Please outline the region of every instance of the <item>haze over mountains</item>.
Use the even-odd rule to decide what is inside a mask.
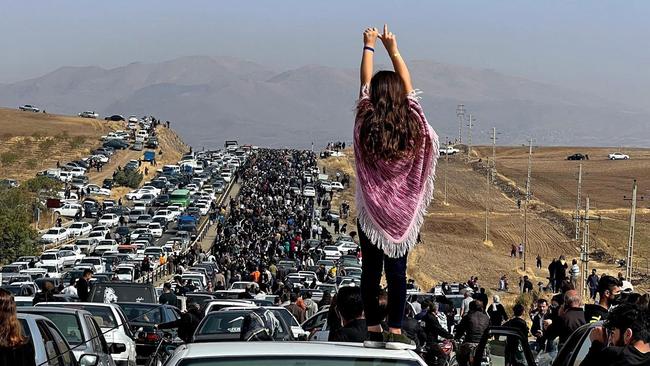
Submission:
[[[308,148],[313,140],[319,146],[330,140],[351,140],[354,106],[358,93],[358,70],[311,65],[287,71],[281,71],[251,62],[234,58],[193,56],[152,64],[135,63],[109,70],[97,67],[63,67],[41,77],[10,84],[0,84],[0,106],[14,107],[26,103],[36,105],[51,113],[74,114],[84,110],[95,110],[102,116],[113,114],[153,115],[169,121],[190,145],[212,147],[220,145],[224,140],[236,138],[243,142],[272,147],[291,146]],[[523,144],[531,137],[540,145],[647,146],[650,136],[649,114],[588,94],[490,71],[423,61],[409,62],[415,86],[423,91],[422,103],[428,119],[442,139],[457,136],[458,128],[455,112],[457,104],[462,103],[477,119],[473,133],[473,143],[487,143],[492,126],[501,132],[498,144]]]

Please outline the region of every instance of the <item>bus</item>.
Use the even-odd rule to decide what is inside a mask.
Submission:
[[[175,190],[171,193],[170,198],[169,204],[172,205],[179,205],[183,207],[185,207],[189,206],[190,202],[190,191],[186,189],[178,189],[176,190]]]

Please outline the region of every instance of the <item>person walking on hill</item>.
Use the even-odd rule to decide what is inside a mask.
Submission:
[[[406,299],[406,266],[408,253],[415,245],[426,210],[432,198],[436,163],[439,155],[437,135],[427,122],[413,87],[408,69],[399,52],[395,35],[385,26],[381,35],[376,28],[367,28],[363,33],[364,45],[360,71],[361,87],[354,128],[354,137],[357,185],[358,230],[363,257],[361,286],[364,309],[369,335],[364,345],[368,347],[398,349],[415,349],[415,343],[400,332]],[[373,60],[375,42],[379,38],[387,50],[395,71],[379,71],[373,76]],[[388,331],[384,333],[380,324],[383,318],[378,299],[382,271],[385,271],[388,286],[387,319]]]

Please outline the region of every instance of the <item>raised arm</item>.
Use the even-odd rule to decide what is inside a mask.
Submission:
[[[373,60],[375,44],[379,34],[377,28],[368,28],[363,32],[364,46],[361,65],[360,70],[360,78],[361,86],[369,84],[372,77],[373,69]]]
[[[383,34],[379,35],[379,37],[384,45],[388,53],[393,65],[395,72],[399,75],[403,82],[407,93],[411,92],[413,89],[410,74],[406,65],[399,52],[397,45],[396,37],[393,33],[388,31],[388,27],[386,23],[383,30]]]

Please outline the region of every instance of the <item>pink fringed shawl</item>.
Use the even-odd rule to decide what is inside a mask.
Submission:
[[[356,202],[360,226],[371,242],[389,256],[394,258],[403,256],[415,246],[426,210],[433,196],[436,164],[439,156],[438,136],[428,123],[414,91],[410,93],[408,98],[411,110],[418,119],[421,127],[423,143],[413,158],[371,163],[364,160],[358,148],[360,141],[360,128],[364,121],[360,116],[368,109],[373,108],[365,85],[358,103],[354,132],[356,174],[357,178]]]

